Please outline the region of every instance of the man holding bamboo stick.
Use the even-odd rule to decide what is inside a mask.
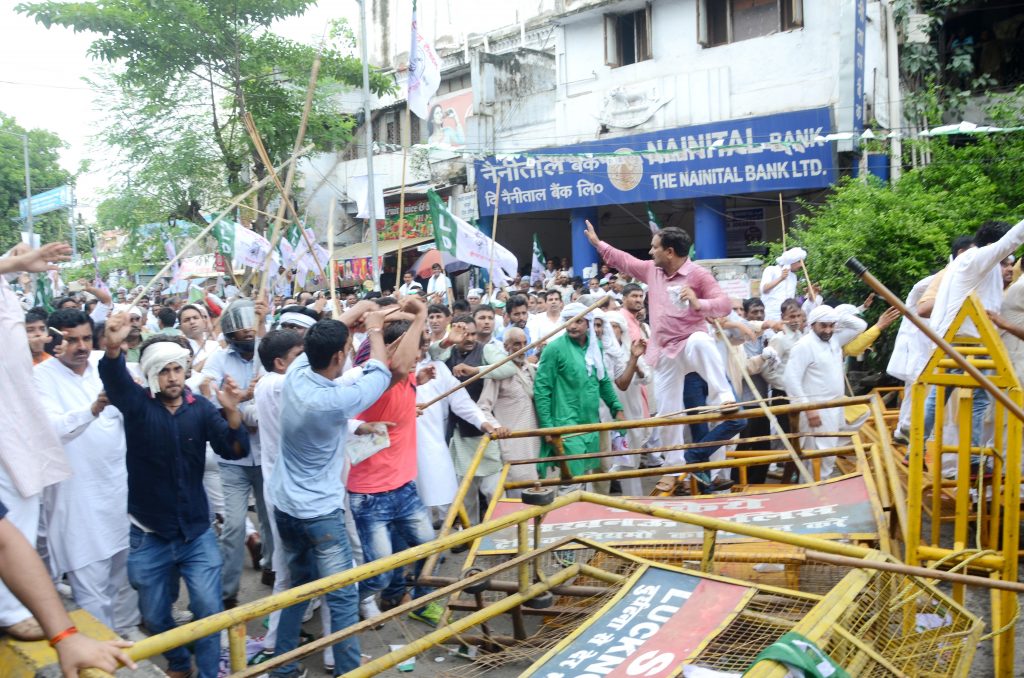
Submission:
[[[601,241],[589,220],[585,234],[606,264],[647,284],[652,333],[645,356],[653,369],[655,397],[660,413],[672,413],[682,409],[685,376],[692,371],[698,373],[708,385],[708,402],[719,406],[724,410],[735,408],[735,396],[727,376],[723,356],[708,331],[707,318],[723,317],[731,311],[731,303],[710,272],[692,262],[688,256],[693,241],[687,232],[670,226],[652,235],[650,253],[652,260],[642,261]],[[683,435],[680,425],[660,428],[660,438],[664,445],[683,444]],[[666,453],[667,463],[680,465],[684,460],[683,451],[677,450]]]

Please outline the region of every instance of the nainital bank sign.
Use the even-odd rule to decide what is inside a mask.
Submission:
[[[502,214],[614,204],[776,191],[825,188],[832,184],[836,178],[833,144],[814,140],[832,131],[831,108],[823,108],[678,128],[599,140],[576,145],[537,149],[518,156],[492,156],[474,163],[480,215],[492,215],[497,204]]]

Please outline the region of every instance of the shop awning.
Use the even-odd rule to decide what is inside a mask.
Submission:
[[[339,260],[363,258],[372,256],[371,246],[371,242],[361,242],[350,245],[334,252],[334,259]],[[381,256],[392,253],[399,249],[399,240],[378,241],[378,255]],[[419,237],[415,238],[407,238],[401,241],[402,247],[404,249],[415,247],[434,240],[434,237]]]

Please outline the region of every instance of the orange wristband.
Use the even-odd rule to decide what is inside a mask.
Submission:
[[[73,625],[57,634],[49,640],[50,647],[56,647],[58,643],[70,636],[79,632],[76,626]]]

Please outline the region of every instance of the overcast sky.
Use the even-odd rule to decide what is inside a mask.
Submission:
[[[90,220],[101,197],[97,193],[108,184],[103,154],[90,139],[99,131],[103,115],[95,109],[93,94],[81,78],[95,75],[95,62],[87,56],[87,49],[96,35],[57,27],[49,29],[14,11],[17,1],[0,0],[0,111],[13,116],[21,126],[31,129],[40,128],[54,132],[71,146],[62,153],[61,164],[74,173],[83,159],[92,159],[91,171],[80,179],[78,186],[79,210]],[[283,22],[278,28],[279,32],[293,39],[312,42],[320,37],[328,20],[338,16],[349,16],[354,26],[358,18],[358,6],[355,0],[336,2],[322,2],[299,19]],[[33,187],[34,194],[51,187]]]

